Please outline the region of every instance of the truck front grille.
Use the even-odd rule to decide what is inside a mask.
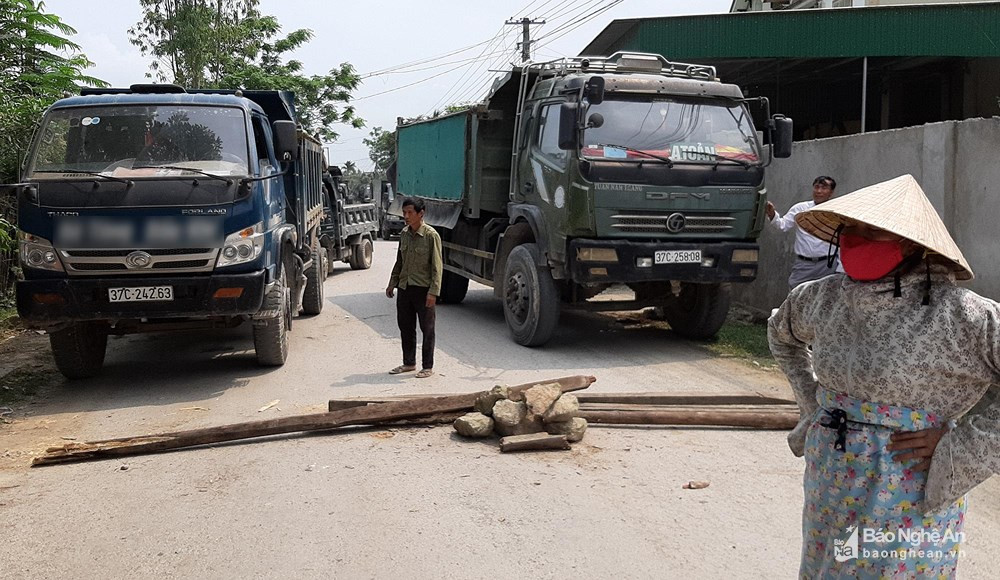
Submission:
[[[611,216],[613,221],[611,227],[623,232],[636,233],[652,233],[669,234],[692,233],[722,233],[732,229],[736,218],[717,215],[701,215],[685,214],[681,212],[644,213],[634,212],[622,212]],[[672,229],[668,224],[673,215],[682,215],[684,219],[682,229]],[[679,221],[675,219],[673,223]]]
[[[209,272],[213,270],[219,250],[212,248],[185,248],[181,249],[146,249],[142,250],[130,249],[77,249],[59,250],[60,257],[69,275],[136,274],[148,274],[154,271],[168,270],[173,273],[192,273]],[[144,252],[150,256],[148,266],[140,268],[129,268],[126,259],[130,254],[138,251]]]

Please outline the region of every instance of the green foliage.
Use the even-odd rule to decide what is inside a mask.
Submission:
[[[331,127],[339,122],[358,128],[365,125],[350,104],[351,94],[361,80],[349,62],[333,68],[325,75],[304,75],[302,62],[285,57],[312,39],[313,31],[301,28],[282,36],[280,24],[275,17],[259,13],[259,0],[140,0],[144,18],[129,30],[130,41],[144,54],[155,58],[148,76],[162,82],[170,82],[190,88],[263,89],[292,90],[295,94],[299,122],[309,131],[327,140],[335,140],[337,135]]]
[[[374,165],[374,173],[380,176],[384,176],[391,164],[395,162],[396,148],[396,137],[395,132],[386,131],[379,127],[375,127],[370,133],[368,138],[363,139],[363,143],[369,147],[369,157],[372,161]]]
[[[45,13],[43,4],[34,0],[0,0],[0,87],[4,87],[0,94],[0,182],[12,182],[17,180],[20,164],[25,154],[34,127],[46,107],[66,93],[78,93],[78,85],[107,86],[105,82],[82,73],[93,64],[81,53],[78,45],[63,36],[77,32],[55,15]]]

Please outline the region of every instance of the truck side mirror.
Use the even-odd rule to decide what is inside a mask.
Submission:
[[[566,102],[561,105],[560,110],[558,141],[558,148],[564,150],[575,150],[577,147],[578,135],[578,121],[579,105],[574,102]]]
[[[782,115],[774,115],[773,120],[774,128],[771,137],[771,145],[774,157],[779,158],[786,158],[790,157],[792,153],[793,135],[793,120]]]
[[[584,89],[584,96],[590,105],[596,105],[603,102],[605,86],[605,81],[603,77],[594,76],[590,78],[587,82]]]
[[[603,116],[599,113],[595,113],[590,115],[586,128],[599,128],[603,126],[604,122]]]
[[[274,148],[275,153],[279,160],[283,159],[287,156],[292,159],[296,158],[297,146],[297,128],[295,122],[284,120],[273,121]]]

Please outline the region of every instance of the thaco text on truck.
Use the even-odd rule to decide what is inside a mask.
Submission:
[[[128,89],[85,89],[82,95],[57,101],[45,112],[18,185],[7,187],[17,195],[20,258],[25,278],[16,287],[17,310],[27,325],[47,330],[57,367],[70,379],[98,374],[104,361],[108,335],[168,330],[228,327],[251,322],[257,361],[264,365],[282,365],[286,359],[293,316],[300,311],[317,315],[323,307],[322,284],[327,274],[320,245],[325,165],[320,142],[297,126],[293,94],[282,91],[190,90],[172,85],[134,85]]]
[[[787,157],[791,151],[792,120],[770,113],[766,99],[745,99],[739,87],[718,81],[714,67],[670,62],[658,55],[618,53],[609,57],[573,58],[544,63],[528,63],[500,78],[482,104],[453,114],[397,126],[397,199],[410,195],[426,200],[426,221],[439,228],[443,239],[445,271],[440,301],[460,303],[471,279],[494,288],[514,340],[529,347],[546,343],[557,326],[561,307],[608,311],[660,307],[675,333],[694,338],[713,337],[724,322],[730,303],[729,283],[751,283],[758,273],[758,236],[765,222],[764,172],[772,157]],[[771,145],[765,155],[747,105],[759,106],[766,121],[764,133]],[[635,299],[591,300],[616,285],[627,285]]]

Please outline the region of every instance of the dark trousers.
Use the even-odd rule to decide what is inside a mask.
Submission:
[[[432,369],[434,365],[435,327],[435,308],[427,308],[426,299],[429,288],[409,286],[405,289],[399,289],[396,305],[397,309],[397,321],[401,334],[404,366],[415,366],[416,350],[416,328],[418,321],[423,338],[422,345],[422,364],[424,369]]]

